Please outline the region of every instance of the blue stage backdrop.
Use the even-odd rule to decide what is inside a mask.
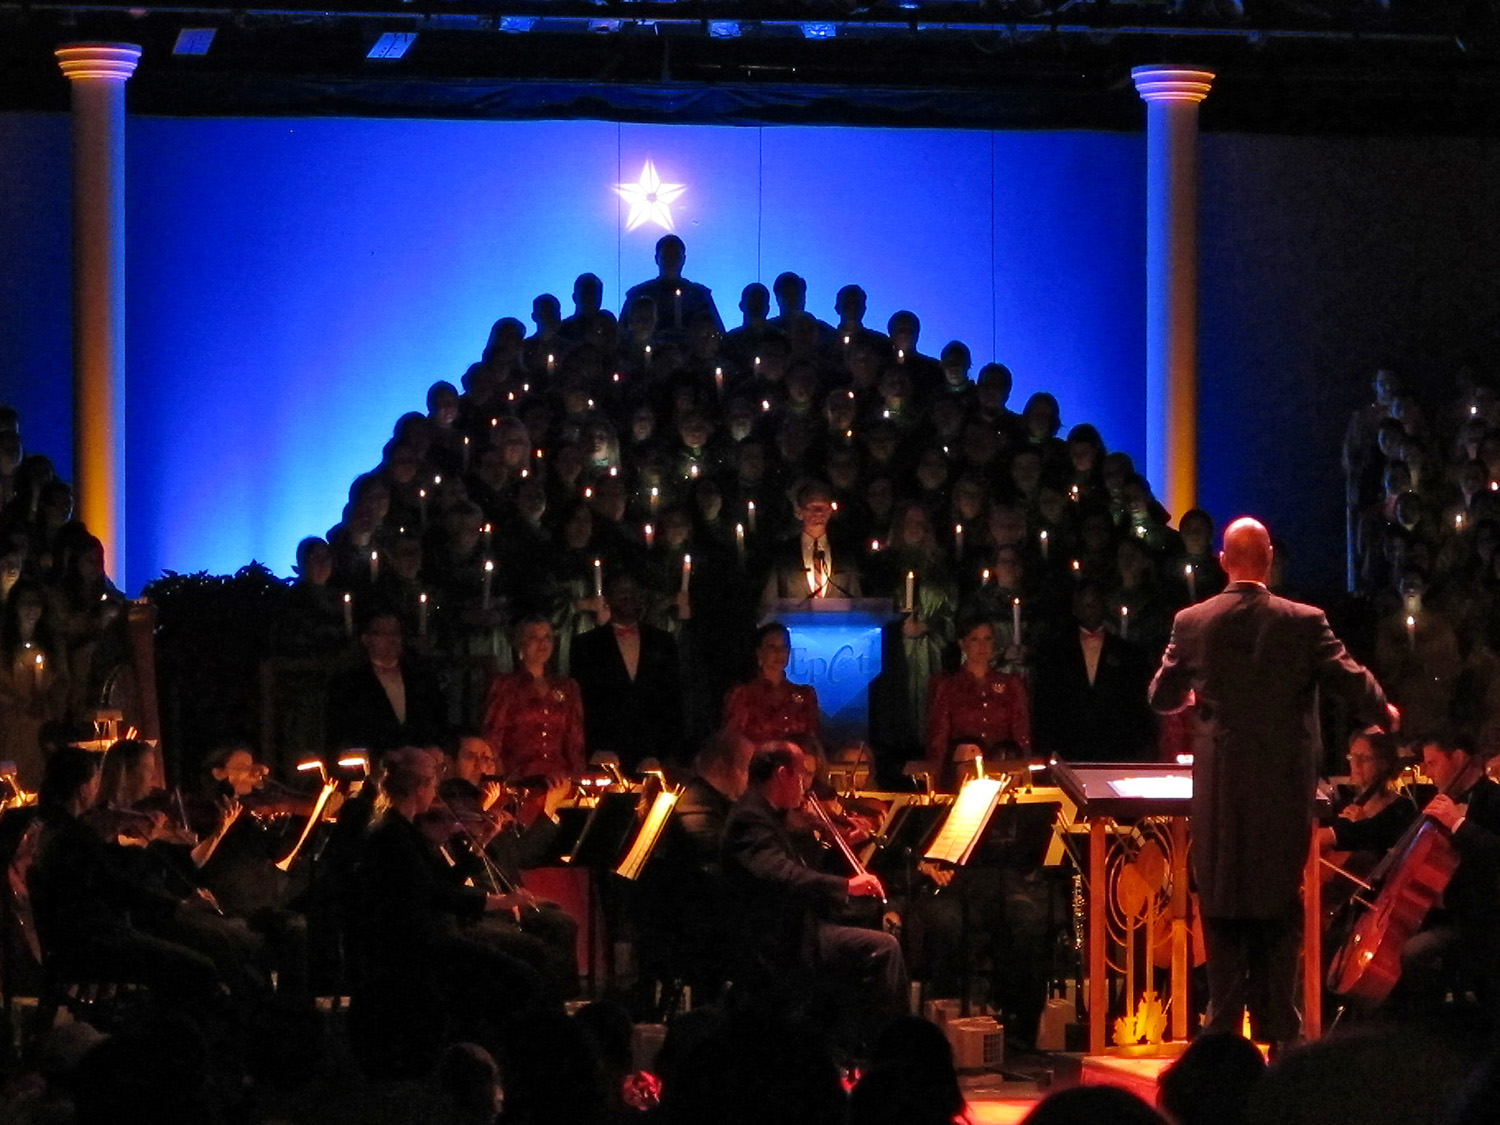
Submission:
[[[742,286],[791,268],[809,279],[809,309],[828,320],[838,287],[857,282],[868,290],[871,325],[906,306],[922,317],[922,349],[934,355],[949,338],[967,341],[978,365],[999,358],[1016,372],[1016,408],[1036,389],[1057,394],[1065,423],[1096,422],[1111,447],[1143,453],[1143,139],[1137,136],[806,128],[740,128],[320,119],[314,120],[131,119],[128,154],[128,585],[134,590],[162,570],[230,572],[254,557],[287,574],[297,539],[335,524],[353,476],[374,466],[398,415],[423,408],[424,390],[436,379],[460,380],[498,316],[528,317],[532,296],[549,290],[568,308],[573,277],[587,270],[602,276],[613,308],[630,285],[651,275],[658,225],[626,229],[630,209],[615,188],[640,182],[649,162],[661,182],[681,186],[669,212],[688,249],[687,275],[710,285],[730,327]],[[67,308],[66,194],[28,203],[51,214],[50,245],[26,248]],[[32,445],[68,457],[68,431],[33,410],[41,395],[20,393]],[[37,150],[55,162],[65,153],[67,119],[26,117]],[[35,172],[33,198],[60,178],[55,163]]]

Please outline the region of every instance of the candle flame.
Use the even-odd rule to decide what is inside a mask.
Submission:
[[[493,572],[494,568],[494,564],[492,560],[486,559],[484,566],[484,570],[488,573]]]

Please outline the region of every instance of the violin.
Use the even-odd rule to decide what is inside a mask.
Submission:
[[[238,799],[245,812],[259,820],[266,821],[276,821],[290,817],[303,818],[310,816],[317,802],[318,794],[302,791],[267,778],[262,781],[256,788]]]
[[[851,875],[863,876],[869,873],[833,820],[831,815],[821,802],[809,792],[804,797],[802,808],[812,815],[814,822],[823,830],[819,833],[839,851],[850,870]],[[883,894],[879,897],[883,905],[888,901]]]
[[[198,834],[191,827],[180,792],[158,789],[127,807],[103,806],[88,810],[82,819],[106,842],[143,847],[155,841],[192,847],[199,842]]]

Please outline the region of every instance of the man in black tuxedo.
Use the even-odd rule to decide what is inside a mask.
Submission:
[[[591,752],[615,752],[623,769],[630,773],[646,757],[675,761],[680,757],[683,727],[681,681],[676,642],[668,632],[641,622],[640,586],[634,576],[624,571],[613,573],[605,590],[610,615],[608,623],[577,636],[572,643],[569,669],[579,684],[584,706],[586,742]]]
[[[1247,1005],[1254,1034],[1277,1045],[1296,1039],[1301,1024],[1293,1001],[1302,915],[1298,892],[1311,836],[1314,792],[1321,755],[1320,691],[1344,701],[1354,723],[1393,728],[1400,719],[1373,676],[1350,657],[1319,609],[1271,595],[1266,586],[1273,558],[1269,533],[1258,521],[1243,517],[1227,527],[1219,560],[1231,583],[1223,592],[1177,613],[1171,639],[1149,691],[1152,706],[1166,714],[1194,707],[1194,786],[1192,806],[1192,866],[1204,916],[1209,986],[1208,1031],[1239,1031]]]
[[[809,775],[806,757],[793,743],[779,742],[762,745],[749,760],[747,789],[731,808],[720,847],[725,896],[732,909],[740,969],[735,980],[786,981],[794,969],[830,976],[849,992],[846,1008],[860,1016],[854,1026],[868,1037],[906,1008],[906,972],[899,942],[891,934],[831,923],[818,916],[845,906],[852,897],[885,897],[880,880],[868,872],[848,877],[817,872],[803,861],[787,832],[786,813],[802,804]]]
[[[1071,623],[1052,643],[1041,646],[1037,655],[1033,692],[1033,741],[1040,753],[1074,761],[1147,761],[1154,756],[1155,720],[1145,700],[1150,668],[1143,649],[1105,627],[1103,590],[1096,584],[1085,581],[1074,590]]]
[[[771,556],[771,567],[761,597],[762,609],[768,612],[779,599],[856,598],[861,596],[861,582],[856,548],[846,543],[836,543],[830,538],[829,525],[834,512],[834,495],[831,486],[820,480],[808,480],[799,485],[794,497],[800,530],[797,535],[780,543]]]
[[[383,607],[370,612],[359,637],[365,656],[358,666],[331,679],[327,694],[326,735],[329,746],[335,749],[360,748],[376,754],[407,745],[431,746],[445,742],[448,723],[446,703],[436,676],[404,652],[401,617],[394,611]]]

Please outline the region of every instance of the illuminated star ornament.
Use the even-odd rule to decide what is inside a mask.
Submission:
[[[668,231],[673,231],[673,226],[670,205],[679,198],[686,189],[686,185],[662,183],[653,162],[647,159],[638,182],[616,185],[617,194],[629,204],[630,210],[626,227],[627,231],[633,231],[647,222],[653,223]]]

